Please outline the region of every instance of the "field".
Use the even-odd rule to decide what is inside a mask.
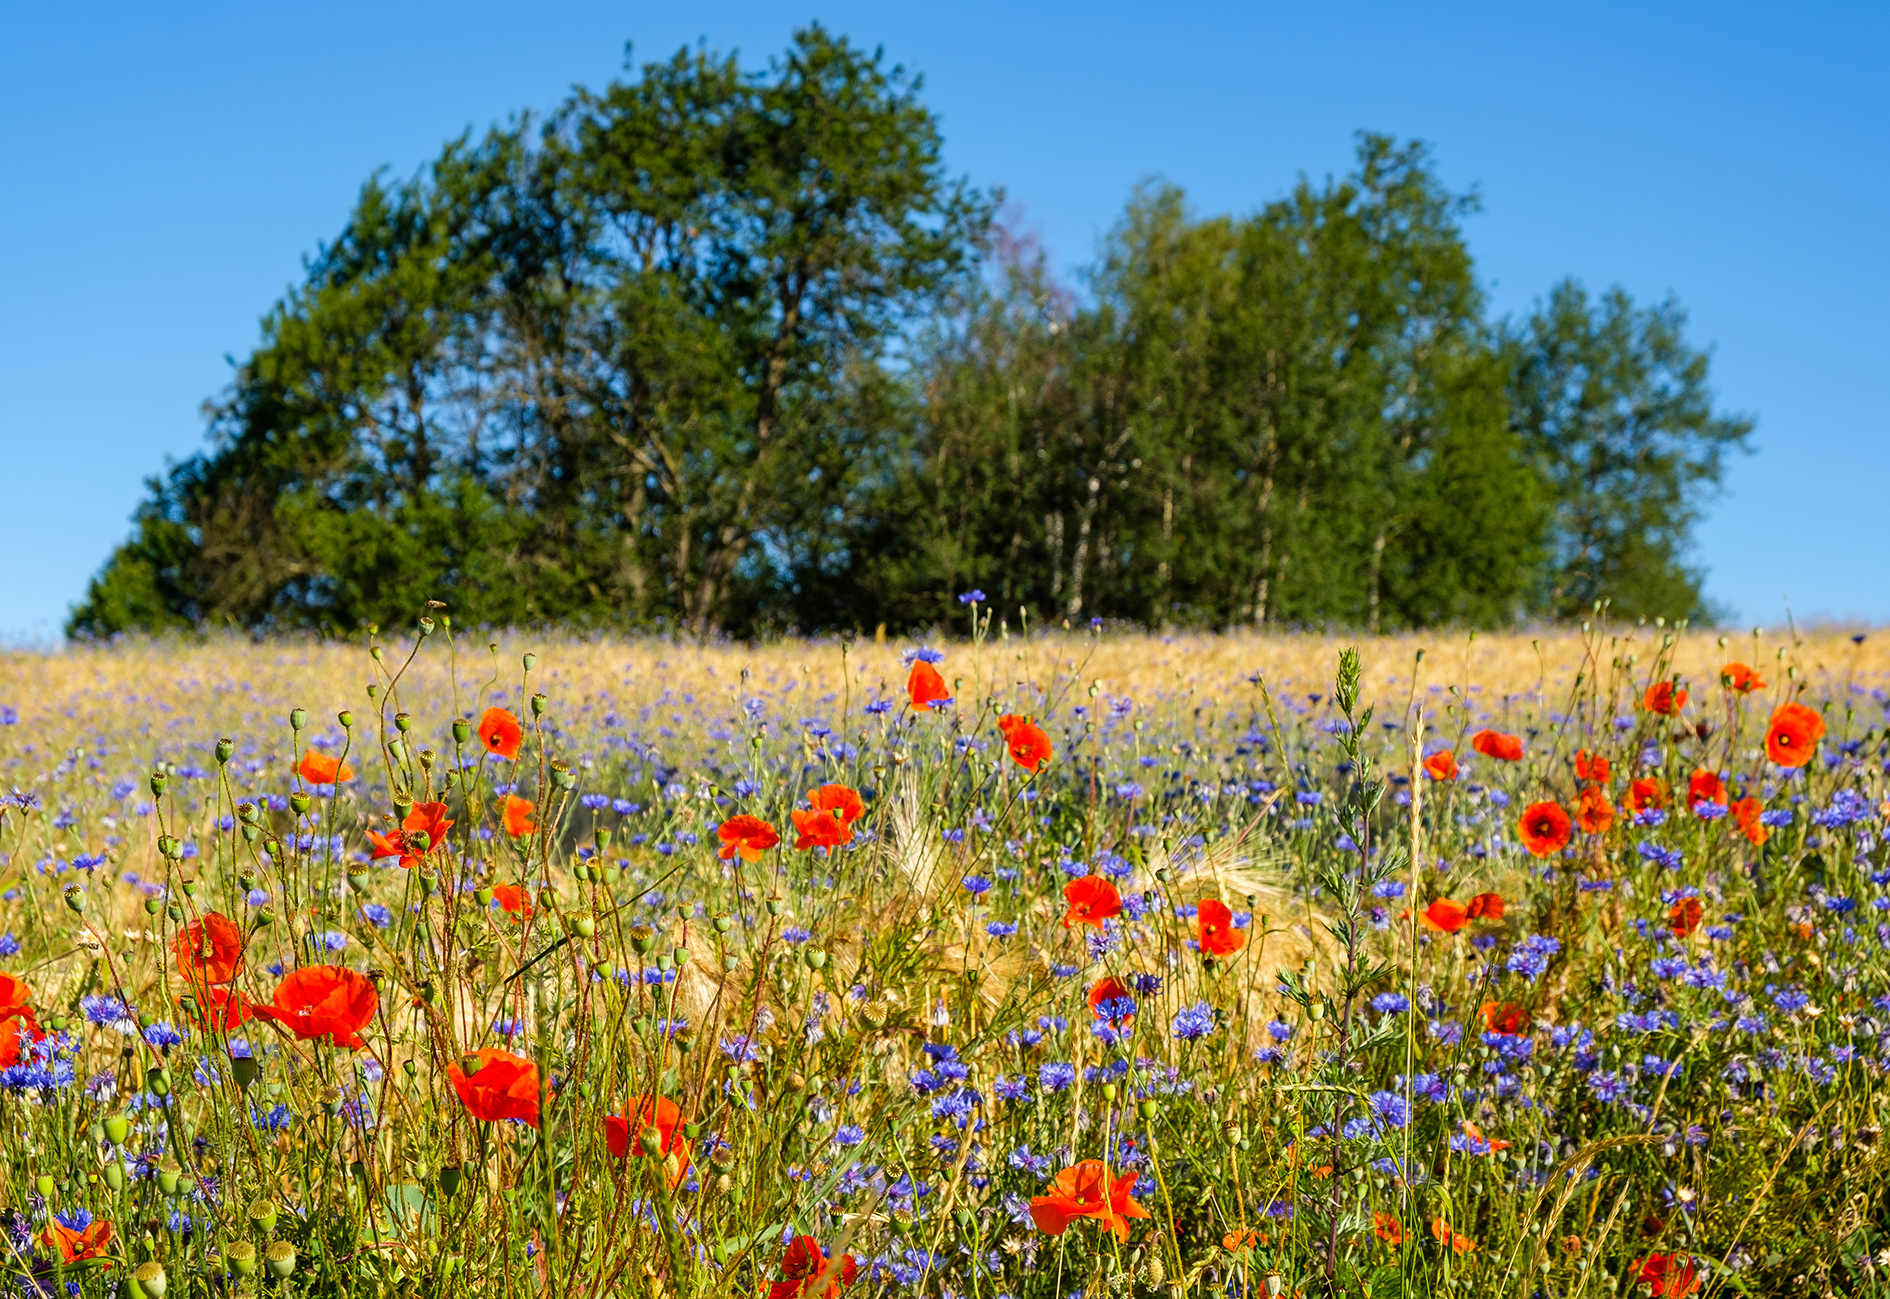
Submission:
[[[956,638],[731,644],[469,635],[440,622],[352,644],[293,641],[138,642],[0,657],[0,1142],[6,1165],[6,1271],[21,1295],[1043,1295],[1890,1294],[1890,1165],[1882,1146],[1890,1046],[1890,869],[1882,849],[1890,637],[1782,629],[1733,635],[1649,625],[1524,635],[1346,639],[1006,631],[970,608]]]

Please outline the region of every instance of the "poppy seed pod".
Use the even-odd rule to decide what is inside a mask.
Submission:
[[[295,708],[289,713],[289,721],[293,731],[299,731],[307,726],[307,714],[305,709]]]
[[[216,759],[219,765],[227,764],[234,752],[233,741],[228,737],[221,737],[216,741],[215,750]]]
[[[106,1119],[102,1125],[106,1139],[114,1145],[122,1145],[129,1134],[129,1121],[124,1115],[115,1115]]]
[[[451,725],[451,731],[453,738],[457,744],[464,744],[470,739],[472,731],[471,722],[465,718],[456,718]]]
[[[232,1063],[233,1074],[240,1088],[247,1090],[256,1080],[260,1071],[259,1064],[253,1056],[241,1056],[233,1058]]]
[[[277,1221],[277,1207],[272,1201],[265,1199],[258,1199],[251,1204],[248,1210],[248,1216],[251,1223],[262,1231],[272,1231]]]
[[[244,801],[237,805],[236,812],[238,820],[245,825],[250,825],[256,821],[258,814],[258,810],[254,802]]]
[[[422,617],[418,622],[418,629],[420,636],[425,637],[429,636],[434,632],[436,625],[434,621],[431,617]]]
[[[64,887],[63,896],[66,904],[73,912],[82,914],[85,908],[86,899],[83,887],[75,882]]]
[[[344,730],[352,728],[353,716],[352,711],[343,709],[337,715],[337,720]]]
[[[534,693],[530,700],[531,711],[535,719],[542,716],[548,703],[547,697],[542,691]]]
[[[168,1284],[166,1272],[162,1265],[156,1260],[150,1260],[140,1265],[134,1272],[132,1279],[134,1286],[150,1299],[162,1299],[166,1293]]]
[[[312,802],[311,798],[306,792],[298,791],[290,795],[289,800],[293,812],[298,816],[305,815],[310,809]]]
[[[149,781],[150,788],[154,798],[162,798],[167,788],[167,777],[160,771],[152,774]]]
[[[265,1267],[269,1275],[274,1279],[283,1280],[291,1276],[295,1270],[296,1254],[293,1246],[288,1241],[278,1240],[271,1244],[265,1254]]]
[[[529,672],[535,668],[537,661],[537,654],[530,652],[523,654],[522,661],[525,672]]]
[[[438,1173],[437,1182],[440,1192],[447,1197],[452,1197],[457,1191],[462,1181],[463,1171],[459,1165],[449,1165],[441,1168]]]
[[[396,713],[394,720],[396,729],[404,734],[411,729],[411,718],[409,714],[403,711]]]
[[[225,1261],[237,1275],[248,1277],[254,1274],[257,1268],[256,1251],[254,1245],[248,1241],[239,1241],[229,1246],[224,1252],[223,1257]]]

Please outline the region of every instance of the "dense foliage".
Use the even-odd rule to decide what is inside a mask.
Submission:
[[[1161,658],[1158,642],[1001,633],[977,606],[971,644],[810,647],[805,658],[594,645],[466,664],[446,623],[325,675],[293,644],[152,657],[139,645],[87,654],[58,691],[22,656],[0,680],[0,764],[12,789],[0,818],[0,1154],[7,1171],[0,1268],[21,1295],[837,1296],[1602,1295],[1885,1293],[1885,1069],[1890,1067],[1890,867],[1884,863],[1886,699],[1831,650],[1790,641],[1771,652],[1591,632],[1535,691],[1480,691],[1467,676],[1390,676],[1346,650],[1323,682],[1268,672],[1290,645],[1256,639],[1227,646],[1240,670],[1152,672],[1172,687],[1132,692],[1090,676],[1093,663]],[[356,703],[328,718],[284,706],[309,694]]]
[[[1750,423],[1713,412],[1705,355],[1686,344],[1681,312],[1562,284],[1528,321],[1491,323],[1459,223],[1475,201],[1444,189],[1422,145],[1363,135],[1352,174],[1294,190],[1246,217],[1197,217],[1173,187],[1141,188],[1075,294],[995,216],[996,204],[946,173],[937,123],[902,70],[812,27],[758,74],[698,49],[447,150],[410,183],[369,181],[343,233],[316,255],[215,408],[212,447],[153,480],[132,537],[107,563],[69,624],[76,634],[200,626],[361,628],[435,598],[485,626],[545,621],[735,631],[931,625],[966,585],[985,586],[1009,619],[1119,618],[1151,626],[1499,624],[1584,611],[1605,597],[1620,614],[1699,614],[1700,576],[1686,566],[1690,524]]]

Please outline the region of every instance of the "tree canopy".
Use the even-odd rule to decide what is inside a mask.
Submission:
[[[161,475],[68,626],[74,634],[209,626],[346,628],[403,619],[432,597],[469,621],[753,631],[931,623],[969,588],[1040,618],[1121,618],[1152,625],[1348,624],[1371,629],[1568,616],[1606,598],[1622,613],[1700,614],[1701,574],[1687,564],[1690,528],[1751,421],[1714,412],[1706,355],[1685,342],[1681,309],[1560,284],[1527,320],[1492,322],[1460,224],[1475,198],[1446,190],[1422,144],[1363,134],[1351,174],[1294,190],[1246,217],[1198,217],[1173,186],[1142,186],[1075,290],[999,218],[997,200],[950,174],[917,77],[814,26],[759,72],[699,48],[445,150],[410,182],[368,181],[344,230],[314,256],[213,409],[209,447]]]

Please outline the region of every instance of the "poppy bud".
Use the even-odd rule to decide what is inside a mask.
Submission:
[[[164,1267],[156,1260],[149,1260],[138,1267],[132,1275],[132,1285],[148,1299],[163,1299],[167,1289],[167,1277]]]
[[[216,741],[215,750],[216,761],[221,765],[226,764],[232,755],[234,750],[233,741],[227,737],[221,737]]]
[[[459,1165],[449,1165],[441,1168],[437,1176],[437,1184],[442,1194],[450,1198],[455,1194],[461,1183],[463,1171]]]
[[[35,1189],[42,1199],[50,1200],[54,1195],[57,1189],[57,1182],[51,1175],[40,1175],[35,1178]]]
[[[128,1136],[129,1128],[128,1119],[122,1115],[115,1115],[106,1119],[101,1126],[103,1130],[106,1140],[115,1145],[122,1145]]]
[[[260,1071],[259,1064],[253,1056],[241,1056],[233,1058],[232,1063],[233,1074],[240,1088],[247,1090],[256,1080]]]
[[[256,1247],[250,1241],[245,1240],[236,1242],[224,1251],[223,1258],[237,1275],[248,1277],[256,1272]]]
[[[82,886],[76,883],[72,883],[65,886],[63,894],[66,905],[74,912],[82,914],[85,907],[85,894]]]
[[[299,731],[307,726],[307,711],[297,707],[289,713],[289,721],[293,731]]]
[[[469,720],[464,718],[456,718],[451,725],[451,732],[456,743],[463,744],[467,742],[471,735],[471,724]]]
[[[530,700],[531,714],[536,718],[543,716],[548,700],[543,691],[534,693]]]
[[[522,661],[525,672],[529,672],[535,668],[537,661],[536,653],[528,652],[523,655]]]
[[[337,715],[337,720],[344,730],[351,729],[353,720],[353,715],[351,711],[343,709]]]
[[[297,816],[305,815],[311,808],[311,798],[306,792],[298,791],[290,794],[289,801],[292,809]]]
[[[285,1280],[294,1273],[296,1261],[296,1255],[293,1245],[285,1240],[277,1240],[269,1246],[265,1254],[265,1267],[269,1275],[274,1279]]]

